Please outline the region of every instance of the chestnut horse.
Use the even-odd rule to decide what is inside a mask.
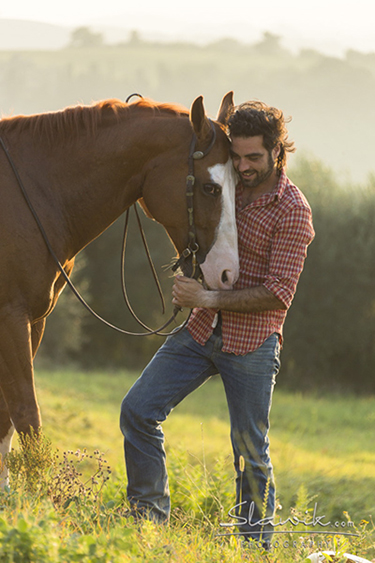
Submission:
[[[186,193],[189,147],[195,134],[196,150],[203,152],[204,158],[195,161],[194,216],[197,247],[196,256],[208,287],[230,289],[238,276],[237,238],[234,207],[235,180],[229,155],[229,143],[223,125],[233,103],[233,96],[231,92],[223,98],[216,122],[210,121],[205,114],[202,97],[196,98],[189,111],[182,107],[142,100],[128,104],[112,99],[89,106],[76,106],[57,112],[7,118],[0,121],[0,179],[1,195],[0,218],[0,257],[1,273],[0,296],[0,461],[9,450],[13,432],[26,433],[41,426],[41,420],[33,380],[33,360],[43,335],[46,317],[52,310],[66,282],[54,261],[22,191],[23,186],[54,252],[67,275],[71,274],[76,254],[106,229],[134,202],[139,201],[147,215],[163,225],[180,256],[189,244],[189,228]],[[192,264],[187,260],[181,265],[185,275],[191,275]],[[6,482],[6,471],[3,466],[2,482]]]

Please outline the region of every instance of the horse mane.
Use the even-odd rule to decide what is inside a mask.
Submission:
[[[164,103],[159,103],[147,98],[143,98],[136,103],[129,107],[133,106],[143,109],[149,109],[155,112],[156,111],[163,113],[163,112],[171,114],[179,115],[183,115],[187,116],[189,112],[184,106],[178,104]]]
[[[159,103],[144,98],[134,103],[128,104],[116,99],[105,100],[88,105],[79,105],[71,106],[59,111],[36,114],[28,116],[22,115],[3,118],[0,122],[0,132],[23,131],[29,130],[32,135],[46,137],[49,142],[54,142],[78,136],[83,131],[90,136],[94,136],[99,124],[109,118],[119,121],[127,118],[134,112],[149,112],[155,115],[163,115],[188,116],[188,110],[179,104]]]

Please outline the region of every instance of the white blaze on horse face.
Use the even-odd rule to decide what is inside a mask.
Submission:
[[[222,209],[221,218],[216,233],[216,237],[214,243],[200,267],[204,276],[204,280],[210,289],[231,289],[238,278],[239,272],[239,266],[237,232],[235,210],[235,195],[236,179],[231,159],[225,164],[216,164],[208,169],[211,175],[212,181],[222,186]]]
[[[4,463],[5,456],[10,452],[12,439],[14,431],[13,425],[7,434],[0,443],[0,489],[2,489],[9,484],[8,477],[8,471]]]

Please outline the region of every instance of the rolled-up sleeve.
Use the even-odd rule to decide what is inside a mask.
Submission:
[[[289,309],[292,302],[300,275],[303,269],[304,263],[307,253],[307,247],[312,241],[315,235],[312,220],[311,210],[307,207],[303,206],[297,206],[287,212],[280,218],[276,227],[272,241],[271,256],[269,264],[269,271],[265,278],[263,285],[270,291]]]

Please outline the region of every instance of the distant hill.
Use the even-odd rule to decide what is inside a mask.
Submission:
[[[0,18],[0,51],[10,51],[14,50],[18,51],[39,50],[57,50],[66,47],[70,41],[71,34],[74,28],[81,26],[66,27],[40,22],[21,20],[4,19]],[[128,40],[130,31],[122,27],[106,25],[95,24],[93,25],[87,25],[92,31],[101,33],[106,44],[111,44],[123,42]]]
[[[0,50],[31,50],[60,49],[68,44],[71,32],[71,28],[45,23],[20,20],[4,19],[0,19]]]

